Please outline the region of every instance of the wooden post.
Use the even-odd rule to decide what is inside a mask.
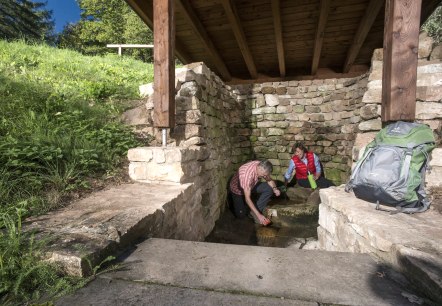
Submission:
[[[175,28],[174,5],[174,0],[154,0],[153,4],[154,36],[154,95],[154,126],[161,128],[170,128],[175,126],[175,78],[174,55]]]
[[[417,64],[418,43],[420,23],[420,13],[422,0],[386,0],[384,33],[383,60],[382,97],[382,105],[381,118],[383,122],[403,120],[412,122],[415,118],[416,100]]]

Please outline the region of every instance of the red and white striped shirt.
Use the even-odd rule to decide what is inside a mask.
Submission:
[[[260,162],[259,160],[257,161],[252,161],[242,165],[232,178],[230,184],[230,190],[235,194],[239,195],[243,195],[246,188],[252,189],[258,182],[259,178],[257,172],[257,167]],[[270,180],[270,177],[265,177],[266,181]]]

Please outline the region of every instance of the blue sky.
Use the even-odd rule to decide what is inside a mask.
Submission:
[[[68,23],[73,23],[77,22],[80,18],[80,10],[76,1],[77,0],[47,0],[47,9],[52,10],[55,23],[55,30],[57,33],[62,31],[64,26]]]

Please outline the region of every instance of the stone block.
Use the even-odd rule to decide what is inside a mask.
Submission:
[[[264,86],[261,88],[261,92],[264,94],[274,94],[275,92],[275,88],[270,86]]]
[[[442,167],[432,167],[430,171],[426,174],[425,180],[426,182],[425,187],[428,188],[441,188],[442,186]]]
[[[430,60],[442,60],[442,44],[439,44],[433,49],[430,55]]]
[[[279,100],[278,95],[270,94],[266,94],[265,97],[266,105],[269,106],[275,106],[279,105]]]
[[[360,115],[363,120],[372,119],[378,117],[378,107],[380,110],[380,106],[379,106],[375,104],[369,104],[362,106],[360,109]]]
[[[430,102],[417,102],[416,105],[416,118],[419,119],[423,120],[434,119],[438,119],[442,118],[442,103]]]
[[[419,101],[430,102],[442,102],[442,85],[438,86],[423,86],[417,87],[416,95],[416,99]]]
[[[132,161],[137,162],[148,162],[152,160],[153,156],[152,148],[150,147],[140,147],[136,148],[133,148],[128,150],[128,160],[132,162]]]
[[[380,104],[382,100],[381,95],[382,97],[382,90],[380,89],[369,89],[371,90],[367,90],[364,95],[362,101],[364,103],[371,103],[369,104],[375,103]]]
[[[434,148],[431,154],[431,159],[429,165],[431,168],[440,167],[442,168],[442,148]]]
[[[146,163],[142,163],[139,162],[135,163],[129,163],[129,174],[130,178],[136,181],[147,182],[157,182],[162,181],[180,183],[182,178],[184,174],[180,163],[166,164]]]
[[[267,136],[279,136],[284,135],[285,132],[284,129],[274,128],[269,128],[267,131]]]
[[[265,105],[265,100],[264,95],[260,94],[258,96],[257,94],[256,101],[256,106],[260,108],[260,107],[264,107]]]
[[[275,127],[280,128],[287,128],[289,126],[289,122],[287,121],[279,121],[275,122]]]
[[[149,124],[149,121],[150,113],[147,109],[145,105],[142,105],[124,112],[122,116],[122,119],[125,124],[133,126],[138,125],[144,125]]]
[[[139,94],[141,98],[147,97],[153,94],[154,90],[153,89],[153,83],[147,83],[149,84],[144,84],[139,86]]]
[[[431,73],[429,74],[421,74],[417,79],[417,86],[441,86],[442,84],[442,73]]]
[[[257,127],[260,128],[264,128],[275,127],[275,122],[273,121],[259,121],[261,122],[257,122]]]
[[[264,120],[281,121],[282,121],[286,119],[286,115],[284,114],[265,114],[264,116]]]
[[[287,93],[287,87],[277,87],[276,90],[276,94],[281,95],[283,95]]]
[[[423,31],[419,35],[418,54],[418,59],[427,58],[429,57],[432,50],[433,43],[433,39],[430,37],[429,37],[427,33]]]
[[[253,109],[252,112],[253,115],[265,114],[274,113],[276,112],[276,108],[274,107],[260,107],[262,108]]]
[[[311,121],[317,122],[321,122],[325,121],[324,115],[323,114],[319,114],[313,113],[308,115]]]
[[[378,119],[374,119],[366,121],[361,122],[358,126],[359,130],[364,131],[371,131],[375,130],[379,131],[382,127],[381,119],[379,117]]]

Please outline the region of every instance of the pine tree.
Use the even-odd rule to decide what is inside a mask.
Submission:
[[[0,38],[9,40],[20,39],[20,38],[35,41],[47,41],[49,42],[53,40],[53,35],[54,23],[52,19],[52,11],[46,9],[46,2],[35,2],[28,0],[0,0]]]

